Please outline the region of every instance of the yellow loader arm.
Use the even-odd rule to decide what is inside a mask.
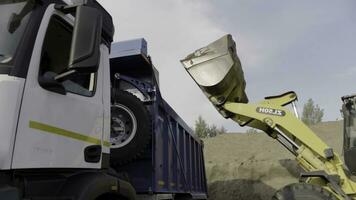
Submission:
[[[356,199],[356,184],[346,175],[343,162],[338,155],[298,118],[298,114],[296,110],[295,103],[297,96],[294,92],[288,92],[278,96],[266,97],[264,100],[257,103],[248,103],[248,99],[245,91],[245,82],[241,64],[237,56],[235,43],[230,35],[226,35],[220,39],[194,52],[181,61],[187,71],[218,111],[226,118],[230,118],[236,122],[241,126],[249,126],[263,131],[279,142],[287,149],[296,156],[297,163],[306,171],[301,176],[301,181],[312,184],[321,186],[333,194],[337,199]],[[291,104],[294,109],[295,113],[291,112],[286,106]]]

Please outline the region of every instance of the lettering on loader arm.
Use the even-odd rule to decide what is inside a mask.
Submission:
[[[285,111],[276,109],[268,108],[261,107],[257,107],[256,111],[259,113],[267,114],[277,116],[284,116],[286,115]]]

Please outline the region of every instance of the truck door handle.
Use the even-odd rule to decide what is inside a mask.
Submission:
[[[101,145],[90,145],[92,146],[87,146],[84,150],[84,157],[86,162],[93,163],[98,163],[100,161],[101,157],[102,149]]]

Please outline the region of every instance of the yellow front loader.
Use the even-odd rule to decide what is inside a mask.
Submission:
[[[300,183],[288,185],[281,189],[274,195],[273,199],[284,200],[320,200],[324,199],[341,200],[345,199],[347,200],[356,199],[356,183],[352,180],[350,175],[353,170],[346,169],[339,155],[333,151],[333,149],[326,144],[309,128],[299,118],[295,103],[297,99],[296,93],[290,92],[276,96],[265,97],[265,99],[255,103],[248,103],[248,99],[245,91],[245,81],[241,64],[237,55],[235,42],[230,35],[226,35],[218,40],[194,52],[181,61],[187,71],[207,97],[219,112],[222,115],[235,121],[241,126],[247,126],[261,130],[279,142],[296,157],[296,161],[305,170],[300,175]],[[344,117],[351,110],[344,108]],[[355,132],[355,147],[356,145],[356,130]]]

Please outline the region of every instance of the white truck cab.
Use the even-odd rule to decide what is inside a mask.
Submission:
[[[109,140],[110,126],[109,111],[103,108],[110,108],[110,88],[103,85],[110,85],[108,56],[111,38],[105,43],[101,37],[102,15],[97,9],[86,6],[66,5],[58,3],[46,4],[33,0],[2,3],[0,7],[1,18],[0,61],[0,68],[2,73],[0,77],[0,93],[6,95],[1,104],[0,120],[2,125],[0,139],[1,143],[0,164],[1,169],[54,168],[101,168],[103,163],[101,153],[109,153]],[[30,55],[26,66],[21,66],[26,73],[16,75],[17,62],[17,55],[23,52]],[[38,21],[36,37],[27,38],[27,31],[34,21]],[[43,6],[41,20],[35,18],[36,12]],[[32,47],[23,43],[30,43],[22,40],[32,40]],[[96,152],[98,155],[86,155],[87,152]],[[79,17],[81,21],[74,26]]]
[[[18,0],[14,1],[0,1],[0,92],[2,96],[0,106],[0,199],[14,200],[21,199],[90,199],[94,200],[109,199],[135,199],[134,191],[128,183],[119,179],[109,168],[110,138],[110,78],[109,55],[114,29],[110,15],[94,0],[82,1],[36,0]]]
[[[203,144],[169,105],[163,99],[159,90],[158,72],[154,67],[147,53],[147,45],[144,39],[132,40],[111,45],[113,39],[114,29],[111,16],[94,0],[0,0],[0,94],[2,95],[0,103],[0,200],[134,200],[138,199],[153,200],[178,200],[207,199],[207,188],[204,167]]]

